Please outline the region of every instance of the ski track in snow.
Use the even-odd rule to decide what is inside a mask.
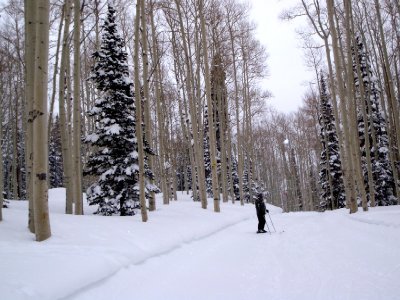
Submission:
[[[339,215],[336,219],[327,218],[327,214],[309,213],[290,214],[302,221],[292,225],[290,215],[273,215],[273,219],[281,226],[286,226],[289,230],[283,235],[257,235],[249,229],[255,227],[254,220],[245,220],[232,224],[205,236],[180,246],[160,255],[154,256],[138,264],[132,264],[95,285],[86,288],[66,299],[82,300],[97,299],[129,299],[129,293],[124,288],[130,286],[139,299],[191,299],[195,300],[208,299],[331,299],[398,299],[396,295],[386,292],[389,285],[388,281],[399,274],[399,265],[387,266],[385,271],[373,272],[382,268],[379,256],[396,257],[397,247],[388,247],[385,243],[386,237],[377,235],[379,228],[361,222],[355,227],[350,226],[354,219],[345,215]],[[355,256],[353,251],[365,251],[372,255],[377,252],[374,260],[365,260],[365,255]],[[365,283],[373,276],[375,285],[374,289],[366,289]],[[173,282],[180,282],[184,290],[177,290]],[[173,268],[166,278],[164,273],[158,271]],[[155,282],[152,290],[148,284],[143,287],[143,282]],[[228,278],[218,284],[213,284],[224,276]],[[347,294],[335,293],[345,287]],[[246,246],[238,244],[238,236],[242,239]],[[226,281],[235,282],[234,286],[226,285]],[[369,234],[373,234],[375,239],[372,244]],[[208,261],[216,266],[205,267]],[[111,291],[107,296],[103,295],[104,290]],[[205,290],[200,288],[203,281],[206,286]],[[225,289],[233,289],[234,293],[228,293]],[[354,248],[346,244],[351,242]],[[213,290],[212,295],[206,292]],[[375,251],[367,251],[368,247]],[[353,281],[348,279],[354,275]],[[364,231],[368,234],[358,234]],[[341,225],[338,229],[338,220]]]
[[[26,228],[26,202],[12,202],[10,208],[4,210],[4,220],[0,225],[0,287],[4,300],[52,300],[56,299],[75,300],[126,300],[130,299],[155,300],[163,299],[172,300],[246,300],[250,299],[287,300],[312,299],[363,300],[400,300],[400,286],[393,283],[393,278],[400,278],[400,264],[397,259],[400,246],[400,206],[373,208],[368,212],[360,212],[350,215],[345,209],[320,213],[315,212],[281,213],[279,209],[269,206],[277,233],[285,229],[284,234],[255,234],[257,223],[253,204],[242,206],[221,203],[221,214],[215,214],[211,209],[203,210],[186,195],[180,194],[179,201],[163,207],[159,194],[157,211],[151,213],[149,223],[140,223],[140,217],[132,218],[63,215],[64,202],[59,200],[59,191],[51,191],[58,201],[50,201],[50,207],[53,235],[47,242],[35,243]],[[268,225],[273,229],[267,216]]]
[[[182,244],[179,244],[168,249],[151,255],[151,256],[145,258],[137,261],[131,262],[125,265],[113,272],[102,278],[100,278],[96,281],[89,284],[83,287],[64,297],[59,299],[64,300],[74,299],[81,294],[91,290],[102,285],[122,271],[130,268],[134,266],[139,266],[144,264],[152,259],[159,258],[167,255],[175,251],[193,243],[206,239],[220,232],[225,230],[230,227],[234,226],[251,218],[251,217],[246,218],[246,219],[231,223],[226,225],[219,229],[198,237],[189,240],[185,240]]]

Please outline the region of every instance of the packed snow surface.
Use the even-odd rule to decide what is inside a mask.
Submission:
[[[364,299],[400,299],[400,261],[400,206],[372,208],[369,212],[361,212],[351,215],[345,209],[321,213],[314,212],[282,213],[279,208],[268,205],[277,233],[256,234],[257,224],[254,205],[250,204],[245,205],[221,203],[221,213],[213,213],[211,198],[207,210],[201,209],[199,203],[193,202],[186,193],[179,193],[178,200],[166,205],[162,205],[158,194],[157,211],[149,213],[148,223],[141,222],[140,213],[133,217],[104,217],[91,214],[96,208],[85,207],[85,216],[63,215],[65,203],[65,190],[54,189],[49,192],[52,236],[49,240],[39,243],[34,241],[34,237],[27,229],[27,201],[10,201],[10,208],[3,210],[4,219],[0,224],[0,298],[5,300],[24,299],[107,299],[155,299],[193,299],[197,300],[224,299],[284,299]],[[274,231],[267,215],[269,227]]]

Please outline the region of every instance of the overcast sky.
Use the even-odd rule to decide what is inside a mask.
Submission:
[[[284,8],[288,8],[295,4],[293,0],[248,0],[252,5],[252,18],[258,24],[257,33],[257,37],[266,48],[269,54],[268,63],[270,76],[264,83],[266,88],[271,91],[274,97],[268,102],[279,111],[286,112],[294,112],[302,103],[302,99],[309,82],[313,79],[313,73],[305,66],[302,49],[298,47],[301,44],[296,33],[296,27],[302,26],[302,20],[288,22],[279,20],[279,14]]]

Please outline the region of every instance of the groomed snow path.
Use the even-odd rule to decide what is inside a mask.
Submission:
[[[209,210],[203,210],[186,195],[180,195],[179,201],[165,206],[158,202],[158,210],[150,214],[149,223],[143,224],[138,216],[131,218],[88,216],[67,216],[62,214],[63,204],[51,203],[53,237],[44,243],[35,243],[26,229],[25,204],[11,202],[11,209],[4,209],[5,221],[0,227],[0,281],[1,299],[9,300],[22,299],[85,299],[108,300],[117,299],[166,300],[277,299],[339,299],[388,300],[400,299],[400,285],[396,283],[400,277],[400,206],[373,208],[368,213],[360,212],[351,216],[344,210],[321,213],[312,212],[281,214],[280,209],[269,206],[276,229],[286,231],[280,234],[255,234],[257,222],[253,205],[222,204],[221,214],[212,213],[211,201]],[[54,191],[59,199],[61,191]]]

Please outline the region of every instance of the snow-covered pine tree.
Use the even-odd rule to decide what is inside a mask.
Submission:
[[[153,183],[155,179],[155,176],[149,165],[149,157],[155,155],[154,151],[151,147],[146,138],[144,134],[143,139],[144,150],[145,160],[144,164],[145,176],[145,186],[146,198],[148,202],[150,198],[152,193],[159,193],[162,191]]]
[[[358,134],[359,134],[365,185],[368,194],[369,188],[366,152],[365,123],[368,127],[368,135],[371,157],[372,172],[375,194],[375,201],[378,206],[392,205],[397,204],[397,199],[394,194],[395,186],[391,165],[389,159],[389,138],[386,129],[386,123],[380,108],[380,92],[378,88],[361,38],[357,36],[356,40],[357,44],[356,51],[353,50],[353,68],[355,83],[357,100],[365,102],[367,120],[364,120],[362,111],[358,110]],[[359,70],[361,75],[364,89],[365,99],[361,99],[362,96],[360,86]],[[357,58],[355,53],[357,50]]]
[[[209,137],[208,131],[210,130],[208,122],[208,107],[206,104],[205,108],[204,117],[204,136],[203,140],[204,154],[205,176],[206,187],[207,197],[211,198],[213,197],[212,184],[212,176],[210,152]]]
[[[49,160],[50,186],[51,188],[62,187],[63,185],[63,171],[62,152],[61,141],[60,126],[60,122],[58,114],[53,123],[52,121],[52,126],[49,139]]]
[[[303,210],[303,199],[300,186],[299,168],[298,168],[295,155],[295,149],[291,147],[289,154],[289,160],[291,168],[291,175],[293,183],[293,187],[294,189],[296,210],[301,211]]]
[[[138,166],[138,157],[135,124],[135,112],[133,88],[133,83],[129,76],[127,60],[127,54],[124,49],[124,43],[117,30],[115,19],[115,9],[109,3],[107,16],[103,26],[101,48],[93,54],[95,62],[90,79],[94,82],[99,93],[99,97],[95,102],[94,106],[88,114],[96,119],[95,131],[86,137],[85,142],[91,144],[96,151],[90,155],[85,171],[85,175],[97,176],[97,180],[87,190],[88,201],[90,205],[99,205],[96,213],[104,215],[112,215],[118,213],[122,215],[134,215],[134,209],[139,207]]]
[[[260,191],[261,186],[262,186],[259,182],[255,181],[253,176],[251,176],[253,171],[252,169],[252,165],[251,161],[249,157],[248,156],[246,160],[245,158],[243,177],[243,187],[244,201],[248,203],[251,202],[255,201],[257,195]],[[250,183],[250,177],[252,178]],[[252,199],[250,198],[251,196],[252,194]]]
[[[329,96],[327,92],[326,82],[324,76],[321,71],[320,82],[320,114],[319,118],[320,130],[320,136],[322,147],[320,162],[319,183],[321,187],[321,199],[319,204],[321,209],[335,209],[345,207],[345,193],[342,173],[338,139],[335,125],[335,121],[331,105],[329,101]]]
[[[233,180],[233,193],[235,197],[235,201],[240,201],[239,179],[238,172],[238,163],[236,158],[235,155],[231,155],[232,170],[231,173],[231,180]]]

